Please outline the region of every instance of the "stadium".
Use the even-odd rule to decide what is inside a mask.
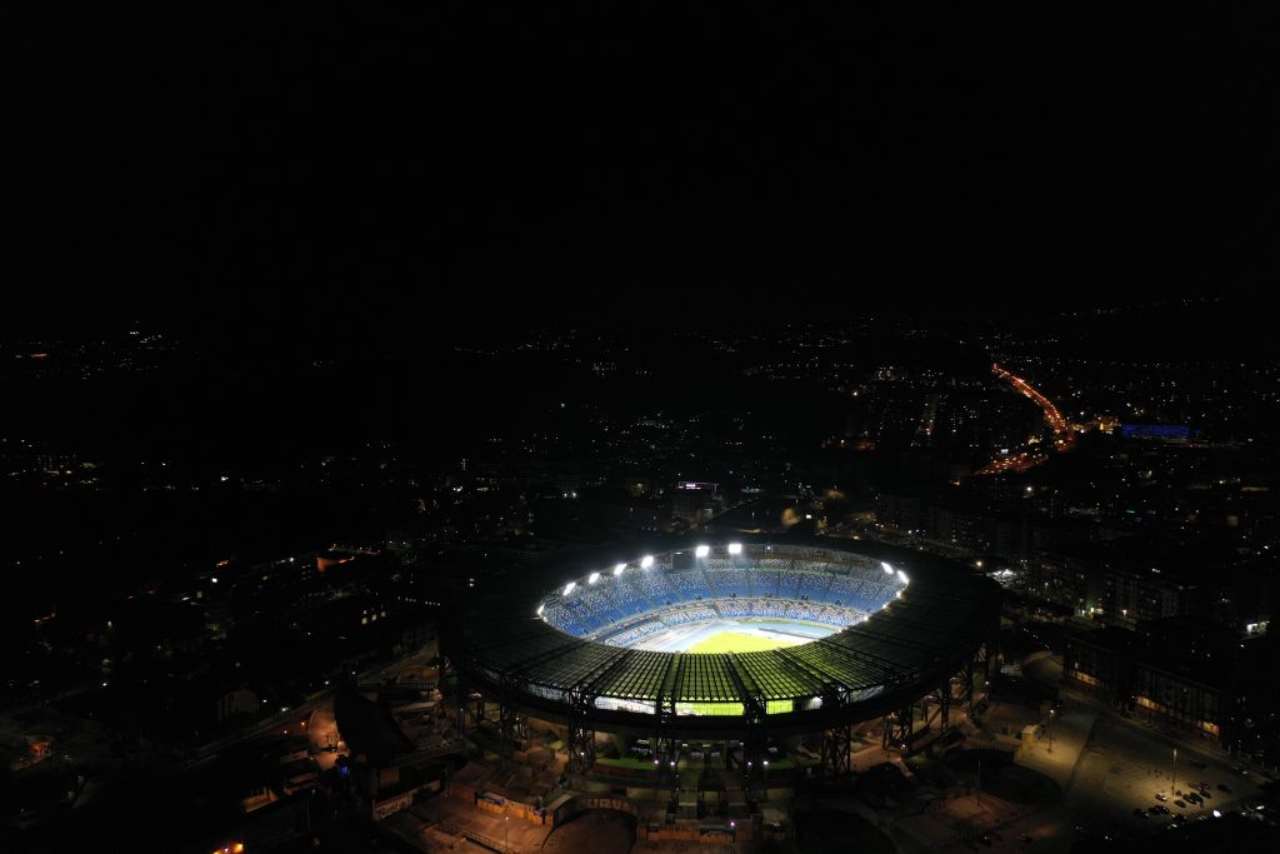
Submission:
[[[950,704],[971,699],[975,666],[983,667],[983,651],[999,626],[999,597],[996,585],[956,564],[878,545],[856,551],[829,543],[699,541],[649,553],[593,559],[597,568],[572,573],[553,566],[521,578],[462,622],[462,648],[455,658],[463,684],[499,707],[499,730],[505,743],[518,737],[525,716],[566,726],[571,771],[587,772],[595,762],[597,732],[638,739],[657,769],[673,763],[682,741],[722,743],[725,757],[745,771],[766,767],[770,742],[788,737],[821,734],[822,768],[835,775],[847,774],[853,726],[883,717],[884,746],[902,746],[913,737],[913,709],[930,701],[945,724]]]

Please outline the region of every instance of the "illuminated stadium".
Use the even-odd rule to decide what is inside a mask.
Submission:
[[[723,741],[747,768],[762,758],[770,738],[823,733],[823,765],[836,774],[847,772],[852,725],[884,716],[885,744],[902,743],[912,735],[912,707],[927,696],[943,710],[971,696],[975,658],[998,627],[999,599],[995,585],[960,566],[880,546],[856,550],[830,545],[707,540],[630,556],[606,556],[582,573],[552,567],[520,580],[464,622],[460,669],[469,686],[500,706],[500,732],[509,737],[523,715],[567,725],[573,770],[589,770],[594,759],[596,731],[628,735],[653,744],[654,764],[660,765],[679,739]]]

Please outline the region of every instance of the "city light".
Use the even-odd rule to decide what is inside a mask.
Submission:
[[[588,583],[594,585],[599,581],[600,577],[600,573],[597,571],[590,574],[588,578]]]
[[[710,553],[710,547],[707,545],[698,545],[695,550],[696,557],[701,558],[707,557]]]
[[[576,582],[571,581],[566,584],[563,593],[564,596],[568,596],[576,587]]]
[[[653,566],[654,562],[654,557],[651,555],[646,555],[641,559],[640,563],[641,569],[648,569]]]
[[[883,570],[886,574],[892,575],[894,572],[894,570],[890,564],[882,561],[881,566]]]
[[[742,543],[730,543],[727,548],[728,554],[733,555],[737,555],[741,554],[742,550]]]
[[[627,564],[625,563],[618,563],[614,568],[613,572],[614,576],[618,576],[622,574],[626,568]]]

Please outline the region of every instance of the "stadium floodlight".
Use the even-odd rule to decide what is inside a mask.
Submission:
[[[588,584],[595,584],[599,581],[600,577],[600,573],[598,572],[593,572],[589,575],[588,580]]]
[[[739,555],[742,551],[742,543],[729,543],[727,549],[729,555]]]
[[[646,555],[640,560],[640,565],[642,569],[648,569],[653,566],[654,562],[654,557],[651,555]]]
[[[627,563],[619,563],[614,567],[613,574],[617,576],[621,575],[627,567]]]
[[[899,570],[897,572],[897,576],[900,582],[905,585],[909,584],[909,578],[903,571]]]
[[[891,575],[895,572],[893,568],[889,563],[881,561],[881,565],[885,573]]]
[[[706,545],[698,545],[695,549],[695,555],[699,558],[706,558],[710,553],[710,546]]]
[[[562,595],[568,596],[577,586],[575,581],[571,581],[566,584]]]

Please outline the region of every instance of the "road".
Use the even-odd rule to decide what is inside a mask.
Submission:
[[[1069,450],[1075,443],[1076,433],[1061,412],[1052,401],[1024,379],[997,364],[992,364],[992,372],[997,378],[1008,382],[1014,390],[1030,399],[1042,410],[1045,422],[1053,434],[1052,447],[1060,453]],[[987,475],[1025,471],[1042,463],[1048,458],[1048,454],[1029,441],[1026,446],[1014,453],[993,461],[978,471],[978,475]]]

